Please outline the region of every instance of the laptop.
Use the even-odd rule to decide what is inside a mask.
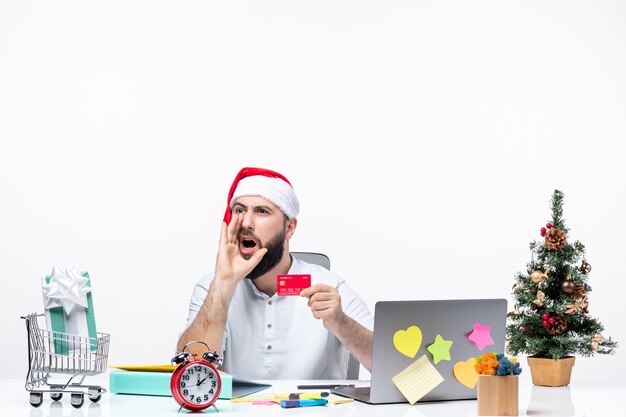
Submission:
[[[375,306],[373,340],[373,354],[370,387],[339,387],[332,390],[333,393],[371,404],[379,404],[409,402],[392,381],[393,377],[425,355],[427,360],[443,378],[442,382],[422,397],[418,402],[452,400],[477,399],[476,385],[472,385],[472,375],[461,372],[476,361],[468,360],[490,352],[504,353],[507,306],[507,299],[469,299],[459,300],[378,301]],[[443,350],[434,350],[439,353],[436,358],[428,349],[437,340],[444,340]],[[400,350],[394,345],[394,334],[400,332],[396,341]],[[453,372],[456,363],[465,362],[457,367],[457,373]],[[418,336],[421,331],[421,344]],[[419,333],[412,327],[418,327]],[[450,360],[445,359],[448,353]]]

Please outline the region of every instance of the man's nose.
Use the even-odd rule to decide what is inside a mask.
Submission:
[[[253,230],[254,228],[254,218],[253,216],[254,214],[252,210],[247,210],[243,215],[242,228],[247,229]]]

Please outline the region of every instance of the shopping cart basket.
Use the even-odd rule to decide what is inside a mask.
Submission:
[[[26,321],[28,340],[28,357],[29,367],[26,379],[25,387],[30,393],[29,401],[32,406],[37,407],[43,403],[43,393],[49,393],[51,398],[56,401],[60,400],[65,392],[71,394],[71,405],[79,409],[84,404],[84,397],[85,393],[92,402],[98,402],[106,389],[93,385],[82,385],[85,377],[103,373],[106,369],[107,365],[110,335],[98,332],[97,339],[42,329],[38,324],[38,318],[44,315],[35,313],[20,317]],[[52,374],[62,374],[70,376],[68,382],[61,384],[48,382]],[[81,378],[79,382],[71,382],[77,377]]]

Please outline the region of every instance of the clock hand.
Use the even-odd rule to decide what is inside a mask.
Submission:
[[[199,386],[207,380],[208,376],[206,377],[200,381],[198,382],[197,386]]]

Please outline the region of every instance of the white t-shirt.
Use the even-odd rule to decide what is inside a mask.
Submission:
[[[244,279],[236,288],[229,310],[223,340],[224,371],[242,378],[253,379],[346,379],[349,353],[332,333],[325,329],[321,320],[315,319],[307,304],[308,299],[298,296],[269,296],[257,289],[250,279]],[[373,330],[373,317],[362,299],[337,275],[318,265],[310,264],[292,257],[292,265],[288,274],[311,274],[311,285],[323,283],[337,288],[341,297],[342,309],[350,317],[369,330]],[[193,322],[205,299],[214,274],[207,274],[196,284],[190,302],[187,327]]]

